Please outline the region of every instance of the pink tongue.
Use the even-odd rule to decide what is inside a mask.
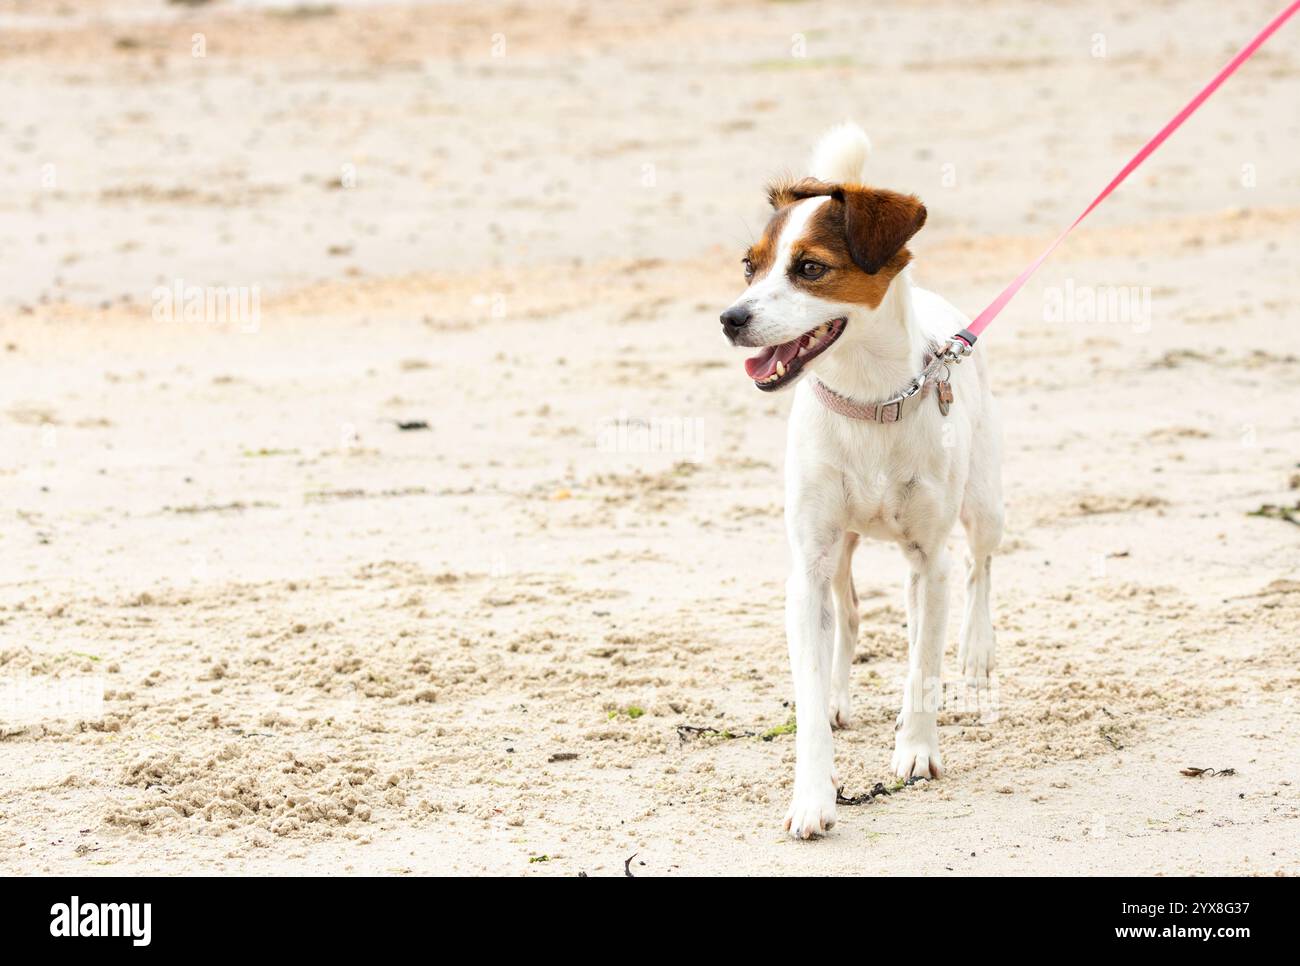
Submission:
[[[745,361],[745,369],[750,378],[754,380],[766,379],[776,372],[776,366],[778,361],[787,366],[797,354],[800,346],[800,338],[780,345],[764,347],[761,352]]]

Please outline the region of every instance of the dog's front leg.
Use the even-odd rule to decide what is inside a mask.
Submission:
[[[787,584],[786,625],[796,704],[796,765],[793,800],[785,820],[785,828],[794,836],[807,839],[824,833],[834,824],[837,783],[834,776],[832,733],[827,713],[835,628],[831,597],[831,576],[842,550],[842,534],[829,546],[802,547],[792,534],[793,569]]]
[[[937,720],[942,698],[941,660],[947,624],[949,562],[943,544],[939,542],[928,550],[913,544],[906,549],[912,569],[909,588],[909,617],[917,625],[909,630],[909,664],[904,690],[902,710],[897,720],[892,768],[897,777],[942,777],[943,765],[939,750]]]

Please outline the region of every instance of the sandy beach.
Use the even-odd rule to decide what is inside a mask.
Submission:
[[[922,196],[930,219],[912,243],[915,278],[973,316],[1072,219],[1115,172],[1273,13],[1278,4],[937,2],[275,4],[0,0],[0,70],[3,74],[0,333],[0,869],[5,874],[625,874],[676,875],[1264,875],[1300,873],[1300,386],[1295,271],[1300,233],[1300,24],[1285,28],[1058,251],[981,341],[1004,417],[1007,535],[994,568],[997,692],[974,708],[956,675],[957,593],[945,661],[953,702],[940,718],[946,778],[896,788],[888,765],[907,654],[898,550],[868,543],[854,562],[862,609],[851,727],[836,734],[836,763],[849,799],[882,784],[893,793],[843,806],[827,839],[795,843],[780,829],[793,779],[792,693],[782,616],[788,559],[781,520],[787,395],[757,393],[716,321],[743,284],[738,259],[766,221],[765,181],[801,167],[823,128],[852,117],[873,137],[872,181]],[[30,714],[31,702],[55,694],[83,702],[72,713]],[[239,296],[184,311],[189,290]]]

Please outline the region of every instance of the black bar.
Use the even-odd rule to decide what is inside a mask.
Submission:
[[[450,898],[445,884],[391,878],[269,879],[8,879],[0,912],[5,937],[23,948],[33,945],[95,953],[197,952],[207,957],[226,952],[258,955],[283,951],[297,958],[317,950],[334,955],[353,948],[366,951],[409,945],[412,936],[464,935],[465,917],[481,917],[513,927],[505,932],[524,942],[569,950],[600,934],[587,926],[607,902],[626,928],[692,919],[701,912],[683,909],[680,884],[671,894],[654,892],[654,885],[622,882],[613,894],[588,883],[562,895],[581,899],[577,906],[491,902],[477,883],[461,883]],[[1288,879],[961,879],[899,879],[871,875],[869,855],[863,854],[864,881],[849,883],[781,882],[777,888],[742,880],[725,884],[727,916],[698,927],[724,929],[729,917],[809,899],[804,890],[847,889],[861,904],[853,917],[869,926],[858,941],[883,949],[904,935],[920,941],[954,940],[953,950],[1025,948],[1089,951],[1101,948],[1172,948],[1182,952],[1195,945],[1228,956],[1257,941],[1278,945],[1290,938],[1297,889]],[[52,936],[75,895],[80,912],[99,904],[149,904],[148,935]],[[780,917],[789,929],[808,928],[799,917]],[[126,922],[143,923],[143,906],[138,915]],[[716,897],[718,884],[705,886]]]

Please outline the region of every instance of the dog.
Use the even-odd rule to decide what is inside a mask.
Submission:
[[[773,213],[762,236],[743,256],[746,290],[721,316],[724,334],[733,346],[762,347],[744,366],[759,391],[774,392],[795,387],[789,421],[785,474],[785,525],[791,558],[785,621],[796,706],[796,762],[793,797],[783,824],[792,836],[805,839],[823,835],[835,822],[837,793],[831,730],[850,724],[851,674],[860,616],[851,570],[852,555],[861,537],[891,540],[900,546],[909,566],[904,592],[909,650],[902,706],[895,728],[892,772],[902,779],[943,775],[937,720],[942,700],[941,666],[948,612],[948,537],[960,518],[970,552],[958,657],[962,676],[981,693],[995,667],[995,635],[990,609],[991,561],[1003,531],[999,422],[982,355],[949,337],[970,322],[943,298],[913,283],[907,244],[926,222],[927,210],[917,197],[863,184],[870,143],[860,127],[845,123],[828,131],[814,149],[809,178],[779,180],[767,190]],[[922,370],[932,374],[916,389]]]

